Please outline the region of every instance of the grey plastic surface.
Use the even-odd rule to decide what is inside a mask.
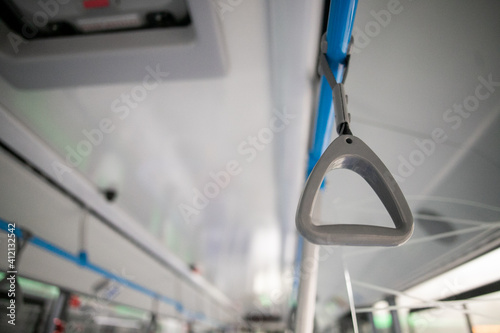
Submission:
[[[167,80],[205,78],[224,76],[227,71],[227,56],[218,14],[210,1],[187,0],[192,22],[191,26],[178,28],[163,28],[70,37],[49,38],[26,41],[19,44],[13,42],[13,33],[0,21],[0,74],[16,87],[32,89],[132,82],[141,82],[148,73],[147,68],[158,68],[163,72],[169,72]]]
[[[319,160],[308,178],[298,206],[296,217],[296,225],[300,233],[309,241],[315,244],[324,245],[380,246],[395,246],[403,244],[411,237],[413,230],[413,217],[407,202],[397,183],[387,168],[374,152],[360,139],[351,135],[341,135],[331,143]],[[395,228],[366,225],[337,224],[331,225],[314,225],[312,219],[313,208],[320,188],[326,173],[335,169],[346,169],[351,170],[363,177],[381,200],[394,222]]]

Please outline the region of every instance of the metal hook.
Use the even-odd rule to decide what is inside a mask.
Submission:
[[[323,154],[313,169],[307,181],[298,206],[296,217],[296,224],[299,231],[307,240],[314,244],[327,245],[385,246],[399,246],[411,237],[413,230],[413,216],[406,200],[400,188],[388,169],[373,151],[360,139],[352,135],[349,125],[350,121],[350,115],[347,110],[347,96],[345,92],[343,83],[338,83],[331,70],[325,55],[326,47],[326,41],[323,36],[321,46],[322,50],[319,61],[319,68],[320,74],[324,75],[331,86],[334,106],[336,127],[339,137],[333,141]],[[319,190],[325,176],[329,171],[336,169],[347,169],[355,172],[365,179],[375,192],[386,208],[393,221],[395,228],[366,225],[353,225],[343,224],[315,226],[312,221],[312,210]]]
[[[319,71],[321,75],[324,75],[332,89],[332,93],[335,115],[335,121],[337,128],[337,133],[340,135],[348,134],[352,134],[349,128],[350,119],[350,115],[347,110],[348,99],[344,88],[344,84],[346,76],[346,72],[345,71],[342,83],[338,83],[335,77],[332,72],[327,59],[324,52],[320,53],[319,66]],[[348,64],[346,64],[346,68],[348,68]],[[322,44],[326,43],[325,40]]]

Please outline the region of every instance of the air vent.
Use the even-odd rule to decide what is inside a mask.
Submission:
[[[162,74],[161,80],[192,79],[224,76],[227,67],[224,41],[217,12],[211,1],[183,0],[83,0],[79,1],[55,0],[28,1],[20,0],[0,0],[0,15],[4,18],[0,23],[0,74],[15,87],[32,89],[132,82],[142,82],[151,70]]]
[[[27,40],[38,38],[57,37],[89,34],[94,33],[125,31],[141,29],[180,27],[189,25],[190,19],[187,5],[185,0],[143,0],[139,2],[135,0],[83,0],[79,1],[57,0],[27,1],[23,0],[0,0],[0,16],[10,29]]]

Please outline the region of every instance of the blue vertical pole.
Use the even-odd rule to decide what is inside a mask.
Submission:
[[[357,0],[331,0],[326,36],[326,40],[328,44],[326,56],[333,73],[338,83],[342,81],[345,68],[345,63],[353,26],[354,19],[357,5]],[[309,154],[309,162],[308,175],[330,143],[331,136],[334,119],[334,112],[332,104],[332,93],[331,88],[325,78],[321,77],[320,90],[318,109],[315,125],[314,137]]]
[[[330,4],[326,35],[326,40],[328,44],[326,57],[337,82],[341,82],[345,71],[345,64],[357,6],[358,0],[332,0]],[[317,266],[315,272],[310,268],[306,278],[302,278],[301,271],[305,259],[313,253],[316,246],[306,241],[299,235],[295,265],[295,278],[292,294],[293,299],[298,294],[298,302],[296,332],[312,332],[315,307],[317,276]],[[330,143],[334,119],[334,113],[332,101],[332,91],[326,79],[322,76],[320,84],[320,90],[318,108],[315,121],[313,141],[309,153],[307,172],[307,177],[319,159]],[[316,258],[310,258],[317,263]],[[299,275],[301,278],[299,284]]]

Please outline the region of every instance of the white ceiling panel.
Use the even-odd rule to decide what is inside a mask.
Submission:
[[[74,159],[79,164],[63,177],[76,177],[89,186],[85,194],[116,218],[115,225],[138,227],[160,245],[164,255],[174,255],[185,271],[191,263],[199,269],[200,275],[230,298],[242,314],[254,308],[285,314],[288,302],[269,301],[276,291],[290,292],[284,273],[289,272],[295,252],[294,214],[305,175],[310,119],[315,107],[317,82],[316,65],[323,2],[277,1],[233,1],[230,10],[214,1],[214,12],[219,17],[229,65],[226,75],[216,78],[170,80],[164,67],[164,80],[138,99],[138,85],[149,72],[146,67],[136,82],[43,89],[18,89],[0,77],[0,104],[58,160]],[[500,85],[500,74],[500,7],[496,1],[376,1],[359,1],[354,29],[354,48],[346,85],[352,119],[351,129],[378,154],[398,180],[416,218],[415,241],[442,232],[458,232],[448,238],[433,238],[393,249],[332,248],[320,263],[318,312],[322,326],[348,309],[342,267],[342,254],[354,280],[395,289],[404,289],[460,260],[487,247],[482,241],[493,243],[496,229],[488,229],[500,220],[500,160],[499,147]],[[77,222],[81,212],[41,185],[27,180],[24,170],[2,155],[1,186],[18,187],[11,193],[2,193],[3,217],[32,224],[41,237],[55,228],[54,241],[69,250],[75,250],[76,229],[69,227]],[[349,173],[335,172],[327,176],[327,184],[315,216],[324,223],[365,223],[391,225],[382,205],[364,182]],[[174,293],[164,269],[97,221],[92,220],[91,256],[104,266],[136,270],[130,273],[157,290]],[[358,286],[354,288],[356,305],[367,305],[387,294]],[[97,191],[111,187],[118,192],[116,203],[106,204]],[[34,209],[24,212],[18,202],[27,202]],[[194,295],[189,302],[197,306],[203,306]],[[483,228],[467,230],[482,223],[489,224]],[[283,124],[283,130],[272,130],[276,124]],[[34,261],[31,273],[41,268]]]

